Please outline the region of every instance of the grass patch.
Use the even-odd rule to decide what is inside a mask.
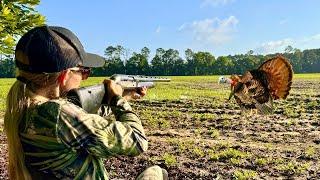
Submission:
[[[195,142],[192,140],[188,140],[190,139],[186,140],[186,139],[182,140],[179,138],[168,138],[167,141],[171,146],[173,146],[177,147],[178,153],[183,154],[192,149],[194,149],[195,145]]]
[[[176,156],[173,155],[168,153],[166,153],[162,155],[162,158],[167,166],[173,166],[177,165],[177,160]]]
[[[223,150],[217,153],[213,151],[209,152],[210,160],[217,161],[224,161],[232,158],[235,159],[244,158],[249,157],[249,154],[247,152],[243,152],[232,148],[228,148],[228,149]]]
[[[304,153],[304,157],[308,159],[310,159],[314,158],[316,154],[316,150],[315,147],[311,146],[310,146],[306,148]]]
[[[270,160],[267,158],[258,158],[255,160],[255,164],[257,164],[257,165],[262,167],[263,166],[267,165],[268,164]]]
[[[290,162],[277,165],[275,168],[285,174],[300,174],[304,172],[310,167],[311,163],[306,163],[300,164],[294,161],[290,161]]]
[[[200,158],[205,156],[205,152],[199,147],[196,147],[192,149],[192,153],[195,157]]]
[[[240,180],[247,180],[252,179],[256,177],[258,175],[256,171],[250,170],[237,170],[235,171],[234,171],[233,175],[233,179]]]
[[[208,132],[208,133],[210,136],[211,137],[214,139],[217,139],[220,135],[220,131],[214,128],[211,128]]]

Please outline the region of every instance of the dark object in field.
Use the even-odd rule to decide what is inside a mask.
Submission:
[[[293,72],[292,67],[288,60],[282,56],[277,56],[266,61],[257,69],[251,70],[242,75],[232,75],[231,78],[219,77],[219,83],[227,83],[231,84],[231,93],[229,97],[229,101],[234,95],[236,101],[242,109],[258,109],[261,113],[265,114],[269,114],[273,112],[273,100],[281,99],[285,99],[289,94],[291,88]]]

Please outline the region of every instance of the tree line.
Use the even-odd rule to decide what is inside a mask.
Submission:
[[[109,76],[113,74],[154,75],[170,76],[197,75],[209,75],[232,74],[241,74],[248,70],[256,68],[266,60],[277,55],[278,54],[258,55],[254,55],[252,49],[245,54],[222,56],[216,57],[209,52],[205,52],[201,51],[195,52],[190,49],[185,50],[184,58],[180,57],[178,50],[158,48],[155,53],[154,57],[150,57],[150,50],[146,47],[142,48],[140,52],[136,52],[130,53],[128,49],[127,49],[119,45],[117,46],[110,46],[105,49],[104,56],[106,60],[106,64],[102,67],[98,68],[94,68],[92,76]],[[282,55],[289,59],[293,67],[294,73],[311,73],[320,72],[320,49],[311,49],[302,51],[288,46]],[[0,58],[0,77],[15,77],[15,66],[13,56],[2,56]]]
[[[119,45],[117,46],[110,46],[106,48],[104,53],[106,61],[107,62],[104,67],[94,69],[93,73],[97,76],[108,76],[117,73],[153,75],[183,76],[184,75],[209,75],[232,74],[241,74],[248,70],[256,68],[266,60],[279,54],[280,54],[288,58],[292,65],[295,73],[311,73],[320,72],[320,49],[299,50],[290,46],[286,47],[284,53],[261,55],[255,55],[254,51],[250,50],[245,54],[232,55],[215,57],[214,55],[209,52],[200,51],[195,52],[190,49],[185,50],[184,54],[184,58],[181,57],[178,50],[158,48],[154,56],[150,58],[150,50],[146,47],[142,48],[140,52],[133,52],[131,55],[127,49]]]

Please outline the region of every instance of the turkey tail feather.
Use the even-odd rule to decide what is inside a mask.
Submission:
[[[292,67],[288,60],[282,56],[278,55],[279,56],[270,59],[264,62],[258,69],[264,71],[267,75],[268,83],[269,83],[268,87],[270,91],[270,93],[274,99],[280,99],[278,98],[284,99],[287,97],[291,88],[293,72]]]

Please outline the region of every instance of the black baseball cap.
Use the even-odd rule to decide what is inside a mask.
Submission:
[[[16,65],[18,69],[34,73],[40,73],[44,72],[49,73],[59,72],[69,68],[80,66],[89,67],[102,67],[105,63],[105,59],[98,55],[90,53],[86,53],[81,43],[74,33],[67,29],[62,27],[54,26],[40,26],[32,29],[22,36],[18,42],[15,51],[15,59]]]

